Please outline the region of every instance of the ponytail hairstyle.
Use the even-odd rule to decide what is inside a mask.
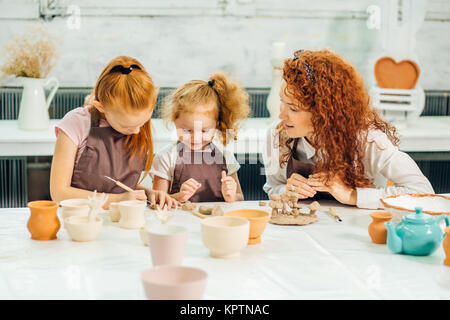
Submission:
[[[95,87],[92,94],[93,98],[93,103],[100,103],[103,108],[120,108],[126,111],[146,110],[149,109],[153,111],[156,101],[158,90],[156,89],[150,76],[140,62],[134,58],[125,56],[118,56],[109,62],[102,72],[96,83]],[[152,163],[153,157],[153,143],[151,131],[151,122],[149,119],[140,129],[138,134],[128,135],[126,139],[126,147],[131,160],[136,156],[146,159],[145,168],[145,174],[143,178],[147,175]],[[104,116],[95,108],[91,108],[91,116],[99,118]]]
[[[235,82],[226,77],[223,73],[214,73],[209,79],[209,81],[197,80],[193,80],[185,84],[179,88],[171,95],[166,98],[162,110],[162,118],[167,122],[174,122],[183,112],[196,112],[195,108],[199,105],[212,105],[211,110],[205,110],[205,112],[212,112],[217,120],[216,129],[220,131],[222,144],[225,145],[231,140],[236,140],[237,131],[239,122],[250,116],[249,97],[247,92]]]

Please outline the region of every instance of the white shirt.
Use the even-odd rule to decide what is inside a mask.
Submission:
[[[368,134],[365,149],[365,156],[363,160],[366,176],[374,181],[375,188],[357,188],[357,207],[362,208],[375,209],[383,207],[379,200],[384,197],[402,193],[434,193],[432,186],[411,157],[394,146],[385,133],[378,130],[371,130]],[[263,151],[263,158],[266,174],[266,182],[263,188],[268,195],[275,194],[285,193],[287,180],[286,175],[287,164],[280,168],[279,157],[281,152],[276,147],[278,144],[278,134],[275,130],[277,123],[274,123],[267,131],[265,147]],[[297,153],[303,152],[308,160],[313,161],[315,153],[315,149],[304,138],[300,138],[297,147]],[[393,182],[394,186],[386,186],[387,179]]]
[[[176,166],[177,156],[178,158],[177,143],[172,143],[164,148],[159,152],[155,156],[152,165],[152,167],[149,173],[153,179],[155,175],[167,180],[169,180],[172,184],[173,178],[174,170]],[[231,175],[235,173],[240,169],[240,165],[235,158],[234,154],[225,149],[221,144],[215,144],[216,148],[223,154],[226,164],[228,172],[227,175]],[[202,152],[211,151],[211,149],[208,145]],[[171,185],[169,189],[170,191]]]

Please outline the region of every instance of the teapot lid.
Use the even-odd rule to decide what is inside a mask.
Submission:
[[[422,212],[422,207],[415,207],[415,213],[411,213],[404,216],[404,219],[408,222],[414,223],[417,224],[421,224],[428,223],[434,221],[434,219],[432,215],[426,214]]]

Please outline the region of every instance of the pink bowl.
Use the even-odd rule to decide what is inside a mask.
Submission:
[[[195,268],[189,267],[164,265],[166,266],[159,266],[143,271],[141,277],[147,298],[151,300],[200,300],[202,297],[206,286],[207,278],[207,274],[205,271]]]

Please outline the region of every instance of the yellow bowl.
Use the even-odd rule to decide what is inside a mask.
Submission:
[[[242,217],[248,219],[250,224],[250,228],[249,239],[248,244],[256,244],[261,242],[261,236],[265,229],[267,223],[270,219],[271,214],[266,211],[254,209],[240,209],[231,211],[224,213],[225,216],[233,216]]]

